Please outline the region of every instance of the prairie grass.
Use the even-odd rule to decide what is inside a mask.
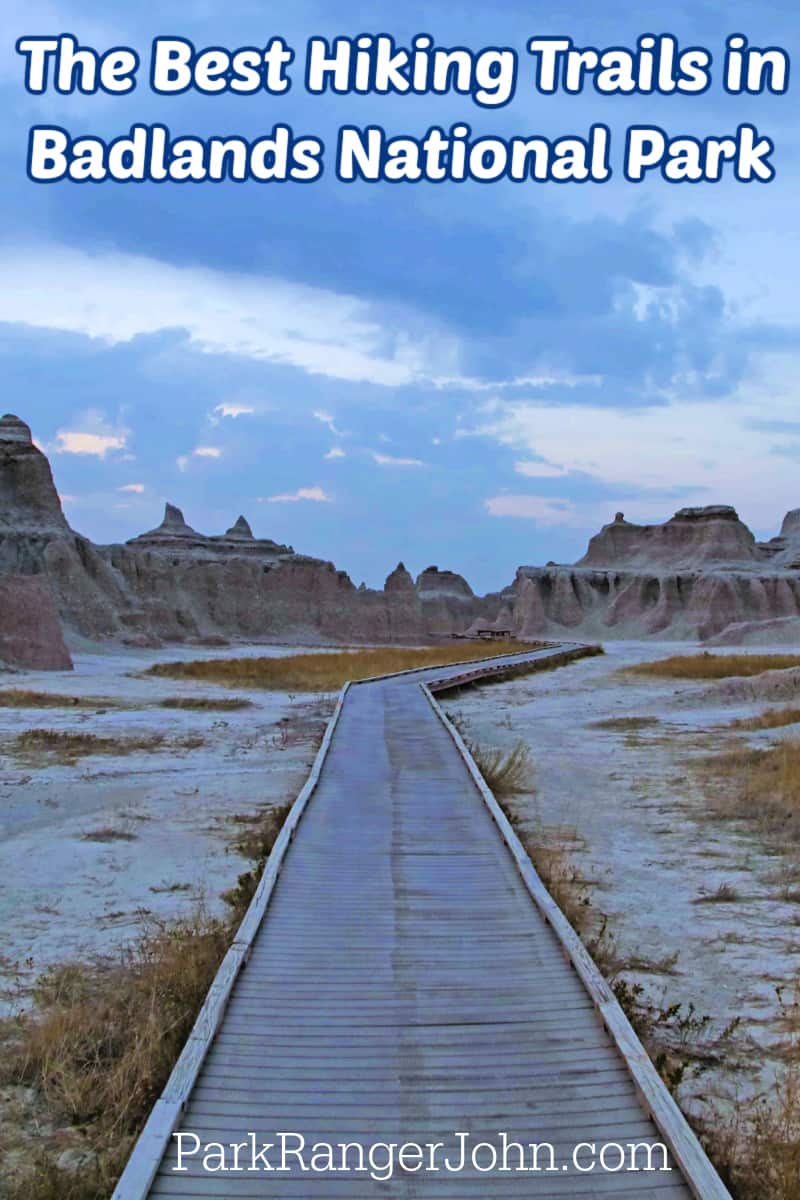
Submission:
[[[619,716],[599,720],[591,723],[591,728],[615,731],[633,732],[660,724],[660,719],[653,716]]]
[[[800,656],[793,654],[713,654],[706,651],[700,654],[672,656],[664,659],[641,663],[622,668],[622,673],[637,675],[679,679],[716,680],[732,677],[754,676],[770,670],[781,670],[800,667]]]
[[[512,795],[531,789],[534,766],[529,747],[520,739],[509,750],[495,749],[469,744],[468,748],[487,785],[495,795]]]
[[[17,708],[70,708],[74,707],[85,708],[112,707],[114,702],[104,698],[71,696],[25,689],[9,688],[0,689],[0,707]]]
[[[82,840],[91,842],[104,843],[108,843],[116,841],[131,841],[136,840],[136,834],[131,829],[115,826],[106,826],[87,831],[82,836]]]
[[[723,882],[714,890],[710,892],[704,891],[691,902],[695,904],[707,904],[736,902],[741,898],[735,887],[731,883]]]
[[[36,1096],[38,1116],[54,1127],[69,1125],[78,1138],[77,1148],[88,1152],[88,1161],[75,1172],[60,1169],[54,1162],[61,1144],[53,1151],[42,1142],[13,1177],[3,1181],[3,1200],[108,1200],[134,1142],[170,1074],[225,953],[246,910],[290,806],[265,810],[245,831],[235,847],[254,864],[224,896],[229,912],[224,918],[211,917],[202,906],[180,921],[168,923],[153,920],[143,934],[115,957],[91,963],[66,963],[45,973],[36,984],[33,1009],[0,1023],[3,1048],[0,1085],[30,1087]]]
[[[729,728],[734,730],[749,731],[756,731],[772,729],[800,723],[800,708],[794,707],[786,707],[778,709],[768,709],[755,716],[735,720],[729,724]]]
[[[10,1200],[47,1200],[64,1197],[76,1200],[102,1200],[109,1195],[138,1132],[168,1077],[227,947],[230,935],[229,926],[200,912],[172,925],[156,924],[116,960],[94,964],[68,964],[52,969],[40,979],[34,995],[35,1009],[6,1023],[8,1038],[3,1059],[2,1082],[34,1088],[40,1103],[51,1118],[82,1129],[81,1146],[97,1157],[74,1174],[59,1169],[44,1151],[16,1179],[6,1183]]]
[[[253,707],[253,702],[244,698],[204,697],[168,697],[158,702],[160,707],[171,709],[195,711],[220,711],[225,712],[242,710]]]
[[[44,753],[54,755],[59,762],[72,763],[81,757],[100,754],[122,755],[138,751],[153,751],[169,747],[194,750],[203,744],[203,738],[199,736],[188,736],[169,743],[163,735],[105,737],[89,733],[36,728],[24,731],[16,736],[14,743],[17,752],[27,756]]]
[[[707,1121],[702,1131],[707,1150],[736,1200],[800,1200],[800,1041],[796,1025],[798,1010],[797,999],[787,1006],[779,993],[779,1000],[794,1022],[784,1054],[784,1065],[777,1082],[768,1092],[744,1104],[732,1106],[732,1116],[714,1123]]]
[[[716,1027],[712,1017],[698,1013],[692,1003],[650,1000],[643,985],[626,979],[626,973],[647,971],[665,975],[675,975],[677,955],[652,963],[621,955],[615,939],[609,931],[607,918],[593,907],[586,880],[577,867],[566,838],[553,831],[528,829],[506,799],[498,801],[517,833],[545,887],[579,936],[607,981],[666,1085],[675,1092],[686,1079],[699,1076],[711,1066],[734,1060],[738,1017],[723,1028]],[[800,1200],[800,985],[795,1002],[784,1006],[789,1039],[784,1056],[785,1069],[779,1083],[769,1093],[732,1106],[733,1118],[710,1109],[699,1130],[710,1157],[736,1200]],[[700,896],[696,902],[731,902],[739,898],[731,884],[722,883],[714,892]],[[800,763],[800,742],[796,748]]]
[[[705,758],[699,766],[708,785],[706,796],[710,808],[717,816],[756,822],[769,832],[780,832],[782,839],[793,843],[800,839],[800,738],[785,738],[775,744],[762,748],[742,746],[728,752]]]
[[[405,670],[448,665],[464,661],[476,661],[500,654],[517,654],[539,648],[540,644],[508,640],[494,650],[485,643],[458,642],[454,644],[424,648],[386,647],[323,653],[309,653],[279,657],[242,657],[156,664],[143,673],[148,676],[190,680],[202,680],[226,686],[302,692],[328,692],[338,690],[349,680],[354,681]]]

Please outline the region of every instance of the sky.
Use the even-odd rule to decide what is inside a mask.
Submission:
[[[800,443],[798,311],[800,134],[793,95],[728,95],[718,83],[701,96],[537,95],[524,60],[515,99],[504,108],[479,108],[469,96],[309,96],[299,77],[286,95],[153,96],[143,81],[130,96],[26,94],[17,37],[71,32],[83,46],[134,46],[145,59],[155,35],[187,36],[197,47],[262,45],[279,33],[302,54],[308,37],[390,32],[401,46],[425,31],[441,46],[509,46],[524,59],[528,38],[569,34],[578,46],[631,46],[640,34],[672,32],[683,46],[707,46],[718,59],[728,33],[745,33],[752,44],[798,51],[796,8],[786,0],[598,5],[583,0],[485,5],[475,0],[410,0],[402,6],[277,0],[189,0],[111,5],[93,0],[6,0],[0,19],[0,342],[5,410],[23,417],[48,455],[70,524],[97,542],[121,541],[158,524],[168,499],[203,533],[221,533],[243,512],[258,534],[335,562],[356,581],[377,587],[400,559],[415,573],[432,564],[462,572],[478,592],[505,587],[519,564],[575,561],[594,532],[620,509],[630,521],[663,521],[684,504],[731,503],[759,536],[773,536],[785,511],[800,505]],[[389,134],[423,134],[429,126],[467,122],[476,133],[555,137],[605,122],[618,140],[630,124],[656,124],[671,134],[726,135],[747,121],[774,140],[772,183],[670,184],[655,176],[636,186],[617,176],[605,184],[345,184],[328,171],[318,183],[36,184],[25,173],[28,128],[39,123],[112,139],[137,122],[167,124],[175,134],[264,136],[278,122],[333,144],[338,126],[381,124]]]

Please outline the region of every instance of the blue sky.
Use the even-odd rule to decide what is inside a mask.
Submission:
[[[466,97],[310,97],[296,84],[287,96],[152,96],[142,84],[130,97],[26,95],[22,61],[12,50],[17,36],[69,32],[98,50],[127,43],[146,55],[154,35],[183,35],[199,46],[263,44],[275,33],[302,50],[308,36],[390,31],[402,45],[424,30],[441,45],[524,47],[529,36],[568,34],[580,45],[631,45],[640,33],[673,32],[683,45],[704,44],[718,57],[727,33],[744,32],[753,44],[797,49],[795,8],[786,2],[600,6],[583,3],[485,5],[469,0],[389,6],[241,1],[149,4],[11,0],[0,15],[2,116],[0,128],[0,347],[6,409],[26,418],[49,455],[71,525],[98,541],[122,540],[158,522],[166,498],[182,506],[191,525],[218,533],[244,511],[257,532],[336,562],[355,578],[377,586],[400,558],[415,572],[432,563],[462,571],[479,591],[509,583],[518,563],[575,560],[589,535],[621,508],[631,520],[662,520],[684,503],[732,502],[758,533],[773,534],[785,509],[800,505],[797,304],[800,145],[794,96],[729,96],[717,85],[700,97],[539,96],[528,86],[524,60],[517,97],[502,110],[479,109]],[[24,176],[28,126],[60,124],[75,134],[122,135],[133,122],[164,121],[175,133],[261,136],[277,121],[332,141],[338,125],[381,123],[391,133],[413,133],[461,120],[486,133],[558,136],[606,121],[618,139],[628,124],[661,124],[669,133],[726,134],[747,120],[774,139],[777,179],[771,184],[670,185],[654,178],[637,187],[618,179],[602,185],[343,185],[330,172],[314,185],[36,185]]]

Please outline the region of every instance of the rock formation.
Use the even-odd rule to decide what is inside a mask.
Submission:
[[[27,669],[72,670],[72,660],[64,641],[57,611],[45,578],[13,575],[0,578],[0,664]]]
[[[660,525],[640,525],[628,522],[621,513],[590,540],[587,552],[577,565],[582,566],[644,566],[693,567],[708,563],[736,563],[757,561],[761,556],[753,534],[740,520],[735,509],[726,505],[716,505],[703,508],[682,508],[671,519]]]
[[[779,536],[759,544],[731,506],[682,509],[661,525],[629,523],[621,512],[591,539],[585,556],[574,566],[519,567],[514,583],[501,592],[478,598],[462,576],[431,565],[414,580],[401,562],[379,590],[358,587],[332,563],[298,554],[289,546],[255,536],[244,515],[222,534],[206,535],[189,526],[179,508],[167,503],[162,524],[122,545],[96,546],[68,527],[45,455],[33,444],[28,426],[10,414],[0,420],[0,577],[6,580],[6,643],[19,655],[26,581],[35,576],[38,598],[31,606],[43,615],[49,599],[68,633],[149,645],[161,640],[224,639],[366,642],[444,636],[479,628],[510,629],[522,637],[567,636],[575,638],[648,637],[718,640],[796,639],[800,624],[800,508],[786,514]],[[31,644],[54,647],[52,632],[30,633]],[[43,662],[50,651],[31,651]],[[52,660],[64,662],[56,646]]]
[[[130,644],[153,644],[161,640],[225,638],[348,641],[410,640],[463,631],[477,615],[481,604],[461,576],[431,568],[415,583],[402,564],[389,576],[384,590],[356,588],[349,576],[331,563],[297,554],[292,547],[254,536],[247,519],[241,515],[223,535],[205,535],[190,526],[177,506],[167,503],[162,524],[122,545],[96,546],[72,530],[65,519],[45,455],[33,444],[29,428],[17,417],[7,416],[0,423],[0,575],[36,576],[67,631],[92,639],[112,638]]]
[[[183,512],[173,504],[167,502],[162,523],[157,527],[130,540],[127,545],[137,550],[154,551],[170,555],[189,556],[193,559],[222,559],[232,556],[238,557],[245,555],[260,558],[272,562],[294,553],[292,546],[282,546],[269,539],[255,539],[250,526],[244,516],[240,516],[231,528],[223,535],[205,535],[198,532],[186,523]]]
[[[715,505],[702,508],[683,508],[662,525],[641,525],[627,522],[621,512],[590,541],[586,555],[574,566],[520,567],[513,588],[512,627],[519,635],[530,636],[580,630],[591,637],[660,637],[708,640],[719,638],[727,629],[740,628],[742,638],[756,640],[758,626],[770,640],[791,636],[793,618],[800,618],[800,573],[793,567],[800,558],[800,511],[786,515],[780,537],[759,544],[731,506]]]

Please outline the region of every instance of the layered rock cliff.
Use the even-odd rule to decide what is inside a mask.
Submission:
[[[19,418],[9,415],[0,419],[0,576],[40,576],[66,628],[91,639],[113,638],[132,643],[225,637],[255,640],[357,641],[410,640],[463,631],[483,608],[461,576],[429,567],[415,583],[400,563],[381,591],[355,587],[348,575],[329,562],[297,554],[292,547],[256,537],[243,515],[222,535],[206,535],[190,527],[179,508],[167,503],[162,524],[122,545],[97,546],[72,530],[64,516],[46,456],[32,442],[30,430]]]
[[[737,626],[747,626],[747,640],[753,640],[753,626],[763,625],[770,638],[796,639],[800,629],[792,623],[800,618],[800,574],[795,565],[800,559],[800,510],[786,516],[780,536],[767,543],[759,543],[731,506],[717,505],[701,508],[683,508],[661,525],[640,525],[626,521],[622,512],[591,539],[586,555],[574,566],[520,567],[512,589],[514,597],[510,607],[510,627],[520,636],[555,635],[568,630],[594,637],[659,637],[709,640]]]
[[[177,507],[167,503],[162,524],[122,545],[97,546],[72,530],[65,519],[46,456],[34,445],[29,428],[16,416],[0,418],[0,577],[37,578],[43,615],[49,598],[67,630],[89,637],[151,644],[157,640],[226,639],[360,642],[422,639],[494,627],[526,637],[649,637],[712,640],[796,640],[800,634],[800,508],[787,513],[778,536],[760,543],[729,505],[682,509],[663,524],[643,525],[627,521],[621,512],[590,541],[586,554],[576,565],[521,566],[512,585],[498,593],[478,598],[463,577],[431,565],[414,580],[401,562],[387,578],[383,590],[358,587],[331,563],[296,553],[293,547],[255,536],[243,515],[223,534],[206,535],[192,528]],[[5,589],[8,612],[24,592],[24,585]],[[19,642],[21,625],[11,614],[8,645]],[[56,645],[53,661],[65,661]]]

